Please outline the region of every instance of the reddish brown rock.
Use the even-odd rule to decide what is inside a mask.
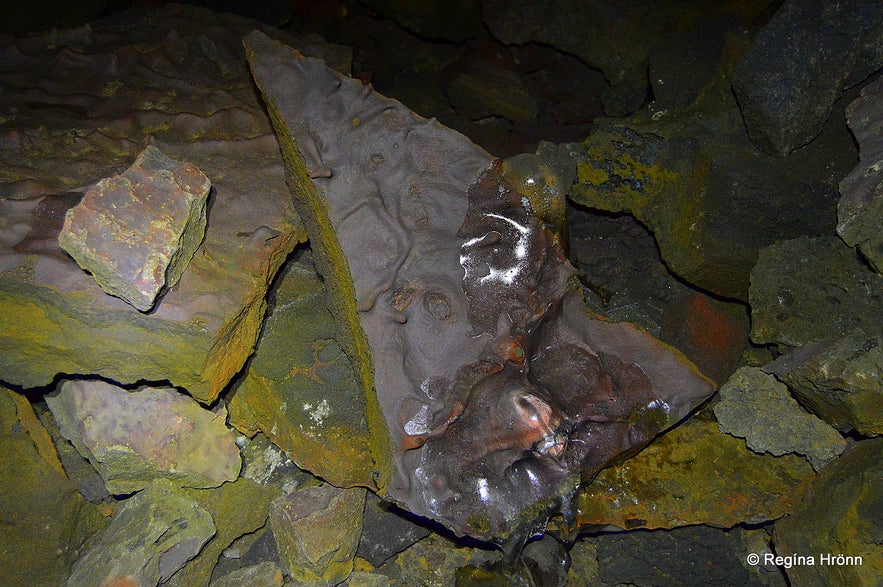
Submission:
[[[177,283],[203,239],[206,223],[206,203],[211,185],[209,180],[194,164],[175,162],[151,144],[142,152],[130,168],[120,175],[101,180],[87,192],[81,201],[66,213],[64,226],[59,236],[59,245],[74,258],[81,267],[91,273],[105,292],[125,300],[142,312],[149,311],[162,293]]]

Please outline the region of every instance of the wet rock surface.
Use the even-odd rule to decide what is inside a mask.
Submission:
[[[875,260],[879,86],[873,52],[853,52],[876,20],[878,7],[840,39],[765,65],[817,74],[818,64],[799,61],[839,50],[818,88],[840,87],[819,135],[782,158],[758,148],[743,102],[746,77],[733,100],[734,68],[769,42],[804,36],[792,14],[800,3],[728,3],[634,3],[626,7],[552,1],[523,6],[494,1],[471,5],[453,15],[449,7],[430,2],[420,15],[389,2],[310,5],[229,5],[273,26],[178,5],[115,15],[84,27],[0,38],[0,380],[13,389],[0,399],[4,464],[0,468],[0,584],[60,584],[105,570],[116,584],[130,584],[138,574],[167,585],[284,585],[315,572],[315,564],[292,561],[291,523],[268,523],[272,502],[324,485],[379,487],[384,451],[360,374],[334,319],[334,286],[314,269],[316,243],[296,245],[307,237],[286,188],[279,146],[248,69],[240,40],[256,28],[326,62],[467,136],[489,152],[508,157],[505,167],[533,214],[566,252],[592,312],[635,325],[680,350],[719,386],[745,364],[778,396],[760,411],[772,417],[757,432],[766,446],[795,438],[787,424],[813,413],[843,434],[851,448],[815,472],[802,455],[755,454],[742,439],[721,432],[714,409],[734,400],[734,386],[634,456],[631,451],[581,481],[571,519],[555,515],[520,547],[456,539],[435,522],[385,509],[352,507],[340,518],[350,546],[334,580],[351,586],[436,585],[584,585],[753,584],[874,584],[880,575],[878,436],[880,431],[879,263]],[[100,179],[122,174],[150,144],[175,160],[193,162],[212,181],[204,240],[179,279],[144,313],[109,295],[57,245],[65,216]],[[145,472],[147,487],[131,495],[110,495],[100,474],[61,434],[46,397],[61,379],[92,380],[97,375],[130,393],[143,384],[166,389],[203,412],[237,429],[240,476],[217,487],[177,489]],[[152,522],[147,502],[184,508],[205,530],[190,540],[176,518]],[[201,432],[202,424],[185,433],[173,415],[149,423],[176,443]],[[775,91],[800,105],[821,95],[783,82]],[[474,423],[490,428],[507,424],[484,403]],[[546,364],[568,361],[547,357],[529,364],[531,375],[555,380]],[[782,128],[812,129],[820,117],[783,119]],[[330,515],[319,500],[299,510],[304,520]],[[826,431],[802,433],[804,448],[821,442]],[[570,385],[586,374],[576,369],[558,378]],[[424,307],[429,317],[444,309],[435,297]],[[464,415],[442,409],[449,429]],[[65,20],[72,11],[60,8],[45,25]],[[832,17],[817,39],[846,22]],[[444,205],[425,216],[432,221],[451,211]],[[418,302],[398,296],[403,315]],[[845,559],[821,565],[822,553]],[[561,194],[570,196],[565,222]],[[113,422],[99,412],[92,421]]]
[[[542,170],[524,173],[524,159],[496,160],[460,135],[416,114],[256,31],[244,41],[249,62],[279,136],[289,180],[328,291],[344,351],[354,359],[365,390],[366,416],[376,442],[385,432],[375,420],[372,402],[379,404],[389,440],[388,454],[375,453],[379,489],[414,513],[442,522],[456,533],[487,539],[510,536],[573,492],[577,475],[590,475],[623,452],[636,450],[683,416],[711,392],[711,384],[678,353],[630,326],[602,321],[587,314],[580,292],[568,284],[573,271],[555,237],[532,211],[556,197],[557,179],[545,177]]]

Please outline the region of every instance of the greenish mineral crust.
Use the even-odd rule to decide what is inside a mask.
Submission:
[[[629,211],[651,230],[658,244],[661,256],[672,271],[690,283],[728,298],[747,301],[749,276],[760,249],[780,239],[833,232],[836,221],[836,181],[854,165],[854,148],[846,130],[832,123],[813,144],[784,160],[759,152],[745,134],[743,123],[725,77],[720,71],[714,86],[687,108],[670,113],[666,110],[636,114],[628,119],[598,119],[584,145],[585,160],[578,165],[578,178],[569,195],[579,205],[616,213]]]
[[[847,452],[824,468],[807,492],[801,494],[791,515],[777,522],[775,528],[775,545],[777,554],[784,557],[813,556],[813,564],[794,564],[785,570],[792,585],[849,585],[876,586],[883,575],[883,559],[880,555],[880,546],[883,535],[883,438],[858,442]]]
[[[361,390],[366,419],[371,438],[371,451],[374,470],[373,486],[383,490],[389,482],[393,466],[389,436],[374,387],[374,376],[370,349],[358,315],[356,292],[347,261],[328,215],[328,205],[314,186],[302,154],[289,125],[294,122],[289,113],[283,113],[267,85],[271,81],[264,78],[262,52],[271,55],[276,49],[265,35],[256,31],[243,40],[255,83],[261,91],[280,146],[286,171],[286,180],[299,214],[308,232],[317,267],[324,280],[328,294],[328,306],[336,321],[336,338],[353,363]],[[300,58],[295,50],[287,48],[293,62]],[[267,50],[267,42],[271,43],[271,50]]]
[[[842,432],[856,431],[865,436],[878,436],[883,434],[883,334],[870,335],[859,331],[836,340],[826,340],[804,346],[764,367],[765,370],[776,375],[818,416]]]
[[[194,500],[167,480],[160,479],[152,482],[147,488],[126,500],[99,540],[93,542],[73,566],[67,585],[155,585],[168,579],[196,554],[215,533],[215,527],[211,515]]]
[[[249,479],[241,478],[231,483],[226,483],[217,488],[205,489],[186,489],[186,494],[195,499],[200,506],[211,514],[217,531],[215,535],[196,556],[185,564],[165,585],[169,587],[207,587],[211,580],[212,572],[222,553],[236,539],[242,535],[256,531],[265,525],[268,515],[270,502],[279,495],[278,489],[256,483]]]
[[[71,481],[47,461],[38,451],[16,406],[18,402],[10,390],[0,387],[0,496],[0,518],[3,529],[0,541],[0,585],[59,585],[78,556],[80,547],[87,538],[105,525],[98,507],[86,502]]]
[[[802,458],[791,455],[781,457],[761,456],[746,449],[744,441],[719,432],[715,423],[701,420],[694,417],[657,440],[631,459],[602,471],[593,481],[582,489],[577,500],[577,526],[614,525],[624,529],[643,528],[667,528],[695,524],[729,527],[742,523],[756,524],[776,519],[790,511],[796,500],[795,492],[802,483],[814,476],[811,466]]]
[[[297,465],[339,486],[373,485],[372,438],[364,417],[366,400],[349,357],[334,339],[336,328],[333,316],[326,306],[327,295],[309,254],[286,266],[273,293],[273,309],[265,323],[260,341],[243,379],[230,402],[230,423],[249,436],[260,430],[287,453]]]
[[[816,416],[804,410],[790,394],[787,387],[772,376],[754,367],[742,367],[719,390],[720,401],[713,408],[722,432],[743,438],[750,449],[759,453],[767,452],[776,456],[791,453],[805,455],[816,470],[838,455],[846,448],[846,441],[836,430]]]
[[[752,270],[749,296],[752,315],[752,340],[758,344],[775,344],[795,346],[857,331],[876,332],[883,323],[883,277],[868,269],[855,252],[834,235],[812,238],[803,238],[781,241],[762,250],[756,266]]]
[[[278,545],[283,569],[296,581],[319,587],[331,587],[343,581],[353,569],[354,558],[362,528],[362,515],[365,499],[365,489],[341,489],[328,485],[299,490],[277,499],[271,504],[269,521]]]

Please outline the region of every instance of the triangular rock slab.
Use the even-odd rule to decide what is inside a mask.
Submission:
[[[709,394],[712,386],[680,354],[629,325],[609,323],[589,316],[574,283],[574,272],[550,230],[531,212],[531,195],[537,187],[518,185],[524,170],[490,156],[463,136],[415,113],[257,31],[244,39],[249,62],[279,138],[291,190],[310,236],[318,270],[325,279],[342,346],[354,361],[365,393],[369,428],[389,441],[389,453],[376,452],[378,489],[417,514],[440,521],[458,533],[485,539],[516,537],[543,520],[574,492],[581,475],[592,475],[622,452],[638,450]],[[383,417],[370,409],[376,400]]]
[[[159,380],[186,389],[200,401],[213,401],[246,360],[259,334],[268,284],[291,250],[306,237],[287,190],[277,144],[242,57],[241,36],[254,28],[254,22],[175,4],[150,14],[134,12],[69,31],[55,31],[52,36],[33,35],[0,44],[0,75],[4,80],[0,109],[8,114],[0,123],[0,293],[0,380],[26,388],[48,385],[59,373],[98,375],[123,384]],[[65,215],[91,184],[127,169],[147,144],[154,144],[172,159],[193,162],[212,182],[205,239],[178,282],[147,315],[108,295],[56,243]]]

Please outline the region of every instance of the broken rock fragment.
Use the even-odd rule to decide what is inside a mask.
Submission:
[[[270,505],[269,521],[278,545],[283,568],[294,580],[319,587],[331,587],[338,584],[348,576],[351,571],[362,528],[362,516],[365,500],[365,489],[341,489],[328,485],[318,487],[309,487],[279,498]]]
[[[166,478],[181,486],[198,488],[215,487],[238,476],[240,468],[240,458],[233,433],[225,427],[226,411],[215,413],[202,407],[194,400],[170,388],[144,388],[131,392],[102,381],[67,381],[61,384],[59,392],[46,398],[62,432],[102,475],[109,493],[124,494],[142,489],[156,478]]]
[[[124,501],[122,507],[100,539],[93,543],[74,565],[66,586],[71,587],[90,585],[142,586],[155,585],[170,578],[215,535],[215,527],[211,515],[192,498],[167,480],[157,479],[144,490]]]
[[[203,239],[206,225],[206,204],[211,186],[209,179],[193,164],[173,161],[151,144],[140,154],[134,164],[121,175],[101,180],[85,194],[81,202],[67,212],[59,243],[84,269],[92,273],[99,285],[108,293],[123,299],[142,312],[150,311],[159,295],[178,281]]]

